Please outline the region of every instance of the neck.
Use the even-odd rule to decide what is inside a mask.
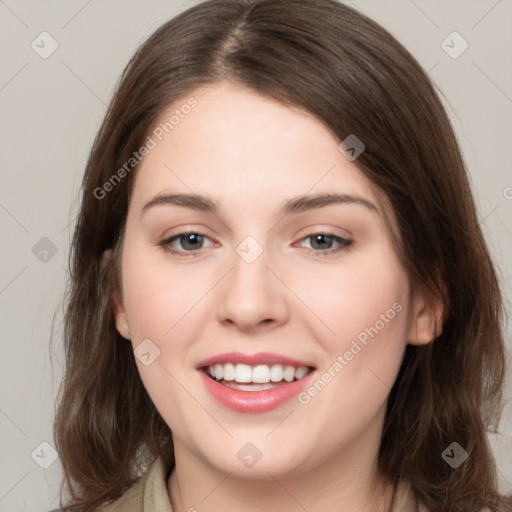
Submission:
[[[347,448],[331,454],[329,458],[314,466],[294,470],[285,474],[274,474],[265,471],[266,477],[256,478],[239,477],[234,471],[226,473],[194,456],[179,442],[175,441],[176,466],[167,482],[173,512],[195,512],[206,509],[210,512],[267,512],[274,509],[283,512],[296,512],[300,510],[311,512],[322,512],[326,510],[334,512],[391,512],[395,488],[394,484],[379,475],[375,464],[380,437],[374,432],[356,440]]]
[[[336,486],[331,482],[319,486],[317,479],[312,478],[310,483],[298,478],[294,482],[285,478],[272,478],[267,481],[248,481],[225,475],[221,478],[206,492],[198,493],[180,484],[181,480],[174,471],[169,480],[169,492],[173,512],[199,512],[207,502],[208,512],[233,512],[241,510],[249,512],[266,512],[270,510],[279,510],[283,512],[295,512],[302,510],[317,512],[328,510],[335,512],[391,512],[395,489],[394,485],[376,476],[372,479],[370,488],[357,483],[337,482]],[[314,481],[316,486],[311,485]]]

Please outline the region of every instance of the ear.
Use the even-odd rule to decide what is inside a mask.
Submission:
[[[444,308],[442,299],[429,292],[422,290],[413,294],[411,302],[411,313],[407,341],[410,345],[425,345],[432,342],[442,333],[443,323]]]
[[[125,339],[130,340],[131,336],[123,301],[122,295],[119,284],[116,279],[116,283],[113,288],[111,300],[114,312],[116,327],[120,335]],[[111,248],[103,252],[100,264],[102,269],[104,268],[111,259],[113,253]]]

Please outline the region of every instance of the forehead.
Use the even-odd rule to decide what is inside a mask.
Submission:
[[[220,201],[235,202],[240,206],[248,207],[255,198],[270,202],[282,203],[283,199],[308,193],[333,192],[362,195],[370,200],[377,201],[375,189],[354,162],[350,161],[339,149],[340,140],[316,117],[300,109],[286,106],[272,98],[260,94],[248,88],[224,82],[195,90],[177,100],[163,111],[149,134],[154,146],[145,157],[137,170],[133,198],[138,207],[142,209],[142,202],[158,193],[176,191],[214,196]]]

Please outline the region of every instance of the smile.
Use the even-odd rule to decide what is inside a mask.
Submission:
[[[259,365],[252,367],[242,364],[233,365],[233,370],[227,363],[220,366],[222,372],[227,368],[228,378],[234,374],[235,378],[226,381],[224,373],[219,379],[221,372],[217,373],[217,365],[213,366],[214,377],[210,366],[199,369],[198,373],[209,395],[222,407],[238,413],[263,413],[276,409],[295,398],[307,387],[317,373],[314,368],[306,367],[284,367],[280,365],[274,365],[270,367],[266,365]],[[272,373],[276,380],[281,379],[277,382],[272,381]],[[253,380],[265,380],[265,382],[255,382]]]
[[[312,368],[304,366],[298,367],[290,365],[275,364],[271,365],[261,364],[254,366],[243,364],[226,363],[212,365],[204,368],[206,375],[223,385],[233,389],[243,390],[252,392],[261,390],[272,389],[278,385],[293,382],[301,379],[311,372]]]

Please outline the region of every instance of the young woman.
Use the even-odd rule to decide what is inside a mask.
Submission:
[[[127,66],[92,150],[84,177],[81,206],[72,246],[71,277],[65,322],[66,369],[55,422],[55,438],[69,491],[66,510],[209,512],[317,511],[448,512],[512,509],[497,490],[495,465],[485,433],[498,425],[504,376],[501,297],[496,277],[479,225],[460,149],[434,87],[414,58],[388,32],[366,17],[334,0],[211,0],[192,7],[160,27],[138,51]]]

